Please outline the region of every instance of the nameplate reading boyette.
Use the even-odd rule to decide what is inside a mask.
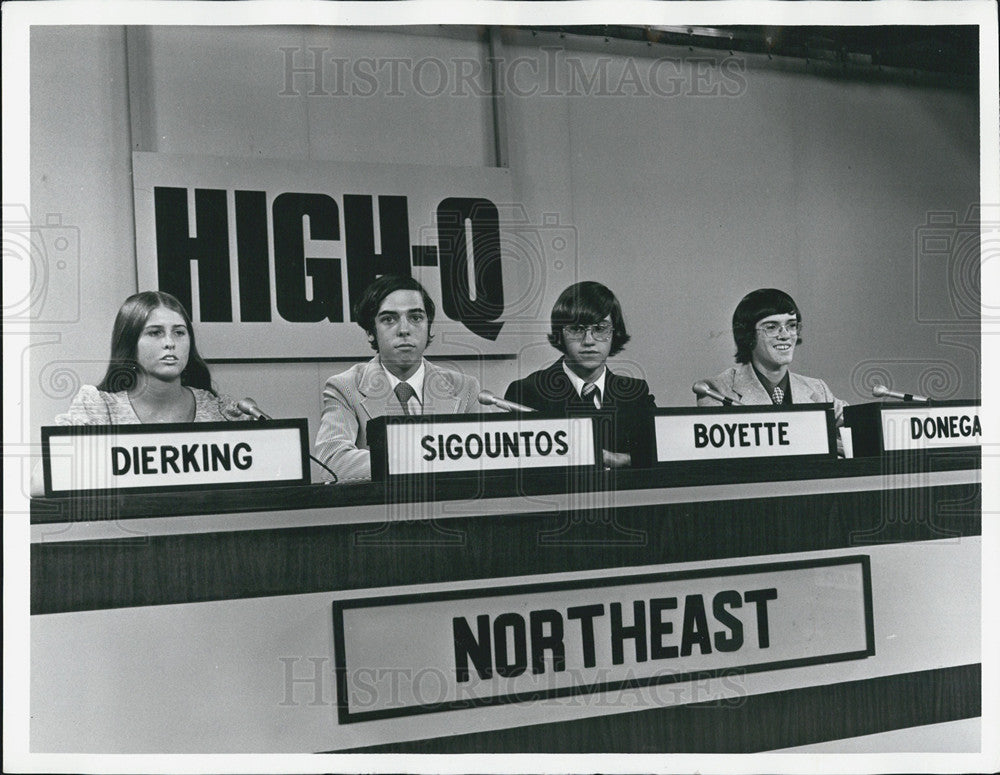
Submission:
[[[46,495],[94,491],[139,491],[165,489],[248,486],[278,483],[289,484],[308,483],[306,424],[304,420],[279,420],[261,423],[237,422],[104,426],[47,427],[42,429]]]
[[[654,418],[657,463],[723,459],[799,456],[830,456],[836,453],[832,424],[832,410],[828,404],[814,404],[785,409],[777,407],[741,407],[737,409],[721,409],[661,410]]]

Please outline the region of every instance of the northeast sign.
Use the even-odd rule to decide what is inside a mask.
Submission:
[[[742,673],[771,671],[866,658],[875,654],[870,561],[866,554],[801,561],[568,580],[510,586],[487,584],[449,591],[337,600],[332,604],[337,675],[338,717],[340,724],[586,694],[600,693]]]
[[[367,285],[381,274],[414,275],[438,304],[433,355],[511,355],[519,345],[509,323],[544,319],[543,296],[547,285],[562,287],[576,281],[576,232],[552,217],[533,220],[514,202],[509,172],[505,169],[327,163],[296,160],[262,160],[135,153],[133,157],[138,282],[140,289],[160,289],[176,295],[192,313],[202,350],[215,358],[276,360],[370,356],[369,345],[353,320],[352,308]]]

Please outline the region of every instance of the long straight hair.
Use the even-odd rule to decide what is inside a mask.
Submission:
[[[190,345],[187,364],[181,374],[181,385],[200,388],[214,393],[209,370],[197,350],[194,331],[189,314],[180,301],[170,294],[160,291],[145,291],[133,295],[126,299],[117,313],[111,337],[111,350],[108,368],[97,388],[108,393],[131,389],[136,385],[139,368],[136,355],[139,338],[151,313],[160,307],[174,311],[182,317],[188,330]]]

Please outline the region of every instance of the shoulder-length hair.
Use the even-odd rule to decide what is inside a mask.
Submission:
[[[136,383],[139,366],[136,357],[138,341],[150,315],[156,308],[163,307],[178,313],[183,319],[188,331],[190,345],[187,363],[181,374],[181,385],[199,388],[213,392],[209,369],[197,350],[194,331],[190,317],[184,306],[171,294],[160,291],[145,291],[133,295],[126,299],[119,310],[114,323],[111,340],[111,351],[107,370],[97,389],[107,392],[116,392],[133,388]]]
[[[594,325],[609,316],[613,327],[612,342],[609,357],[620,353],[631,337],[627,332],[620,303],[611,290],[599,282],[591,281],[583,281],[570,286],[561,293],[554,305],[551,315],[551,330],[548,336],[549,343],[562,352],[566,352],[562,331],[564,326],[577,324],[584,325]]]
[[[743,364],[751,362],[752,352],[757,342],[756,324],[763,318],[779,314],[795,315],[798,322],[802,322],[801,312],[790,295],[778,289],[766,288],[755,290],[747,294],[738,304],[733,316],[732,323],[733,336],[737,349],[735,356],[737,363]],[[796,340],[797,345],[802,343],[801,335]]]

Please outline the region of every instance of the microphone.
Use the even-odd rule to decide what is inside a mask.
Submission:
[[[887,397],[907,402],[930,404],[931,400],[929,397],[907,393],[902,393],[891,390],[884,385],[879,384],[872,387],[872,395],[878,398]]]
[[[706,381],[698,381],[692,385],[692,391],[698,396],[711,398],[719,402],[724,405],[744,405],[738,400],[725,396],[712,388]]]
[[[257,420],[262,421],[272,420],[272,418],[263,412],[252,398],[247,397],[240,400],[236,405],[243,413],[252,417]]]
[[[259,421],[271,421],[273,418],[263,412],[252,398],[247,397],[237,402],[236,405],[243,413],[250,416]],[[339,478],[336,473],[327,465],[310,453],[309,452],[308,457],[333,476],[333,480],[325,484],[338,484]]]
[[[479,402],[484,405],[492,405],[496,406],[504,411],[511,412],[515,411],[520,412],[534,412],[535,410],[524,405],[502,399],[491,392],[485,390],[479,393],[478,398]]]

